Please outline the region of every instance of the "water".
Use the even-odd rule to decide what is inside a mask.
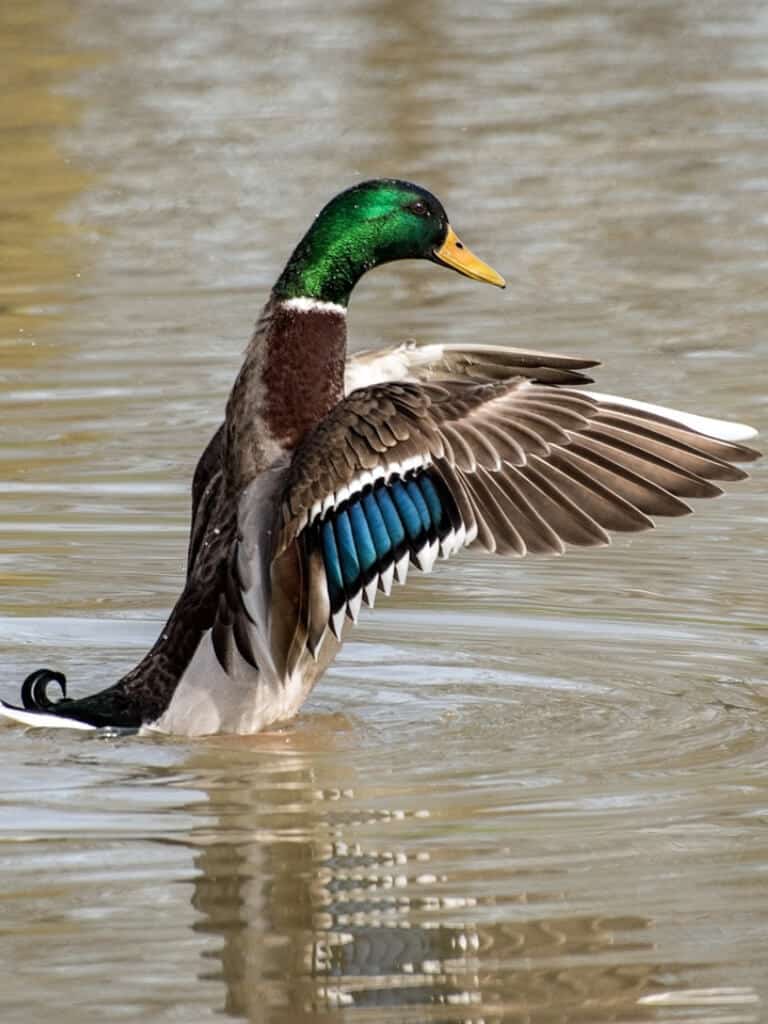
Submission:
[[[98,4],[94,0],[7,0],[0,8],[2,59],[0,454],[0,693],[10,699],[31,666],[59,666],[81,694],[116,679],[152,642],[182,580],[191,469],[216,423],[262,298],[307,221],[330,195],[362,176],[393,174],[422,182],[443,197],[458,233],[511,282],[504,295],[424,264],[378,269],[355,292],[350,325],[356,348],[414,338],[527,345],[602,358],[599,387],[768,427],[765,386],[768,17],[761,2],[519,4],[281,3]],[[767,1019],[766,467],[756,466],[753,480],[694,516],[603,550],[517,564],[471,554],[410,585],[365,618],[299,718],[283,731],[250,739],[119,740],[2,728],[0,1004],[4,1023],[109,1021],[398,1022],[759,1022]]]

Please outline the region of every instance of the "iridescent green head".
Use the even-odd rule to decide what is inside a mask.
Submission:
[[[427,259],[453,268],[467,276],[504,287],[504,279],[465,248],[450,227],[445,211],[437,198],[425,189],[408,182],[391,179],[379,179],[361,183],[339,194],[324,207],[296,249],[275,286],[274,293],[280,299],[305,297],[346,305],[352,290],[364,272],[385,263],[402,259]]]

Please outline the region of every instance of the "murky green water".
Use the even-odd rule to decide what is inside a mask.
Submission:
[[[247,335],[270,282],[318,206],[357,177],[390,174],[422,181],[444,199],[458,232],[510,280],[504,295],[425,265],[379,269],[356,291],[350,325],[356,347],[405,339],[499,341],[600,357],[600,388],[767,426],[768,15],[758,0],[552,3],[282,3],[8,0],[0,7],[0,408],[0,694],[11,698],[31,666],[62,667],[79,693],[111,682],[147,648],[180,587],[193,462],[218,420]],[[291,728],[249,740],[111,740],[0,728],[0,1004],[4,1024],[101,1021],[404,1022],[760,1022],[768,1019],[767,470],[757,466],[753,482],[654,534],[561,560],[512,563],[470,554],[378,604]]]

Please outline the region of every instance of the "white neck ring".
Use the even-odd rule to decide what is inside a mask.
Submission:
[[[304,313],[315,312],[344,316],[346,318],[347,308],[337,303],[320,300],[306,296],[301,296],[281,301],[280,305],[287,310]]]

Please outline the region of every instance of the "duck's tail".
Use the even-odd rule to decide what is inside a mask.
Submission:
[[[46,668],[34,670],[23,682],[21,689],[21,706],[12,705],[0,700],[0,717],[26,725],[47,728],[64,728],[88,731],[103,729],[124,732],[135,732],[138,725],[112,721],[107,707],[101,708],[93,706],[93,698],[86,698],[81,701],[69,699],[66,695],[66,677],[60,672]],[[54,683],[60,688],[62,696],[56,702],[48,696],[48,687]],[[103,691],[105,696],[110,691]]]

